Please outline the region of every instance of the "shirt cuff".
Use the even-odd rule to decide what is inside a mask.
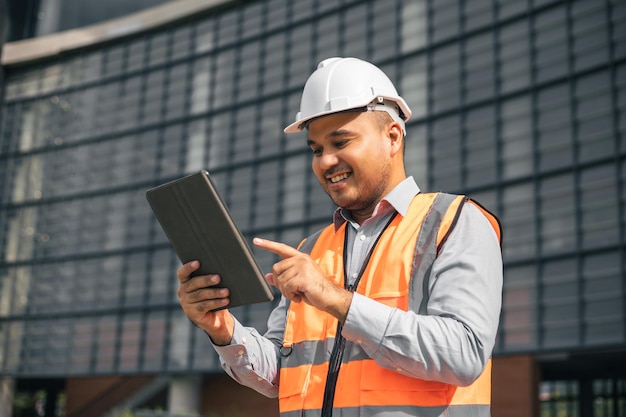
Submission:
[[[235,319],[235,323],[233,332],[233,336],[229,345],[220,346],[213,344],[213,347],[224,363],[232,367],[241,367],[249,365],[249,359],[247,349],[245,345],[246,343],[246,337],[247,333],[244,327]]]
[[[355,342],[361,346],[368,354],[373,355],[378,349],[384,338],[387,327],[393,313],[392,308],[358,293],[354,293],[350,307],[343,327],[342,334],[346,339]]]

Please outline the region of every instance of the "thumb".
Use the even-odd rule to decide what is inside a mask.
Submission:
[[[276,286],[273,275],[272,273],[266,273],[265,276],[266,281],[271,285]]]

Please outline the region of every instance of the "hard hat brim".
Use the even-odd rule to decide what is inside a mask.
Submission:
[[[308,124],[314,119],[333,114],[349,111],[353,111],[361,108],[365,111],[372,100],[366,102],[346,109],[338,110],[330,110],[311,115],[300,119],[292,123],[283,129],[285,134],[297,133],[304,130]],[[406,102],[400,97],[388,97],[382,96],[383,99],[395,102],[402,113],[404,123],[411,118],[412,113]]]

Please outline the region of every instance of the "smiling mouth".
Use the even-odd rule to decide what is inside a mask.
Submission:
[[[351,175],[348,173],[341,173],[343,174],[336,175],[329,178],[329,181],[333,184],[348,178]]]

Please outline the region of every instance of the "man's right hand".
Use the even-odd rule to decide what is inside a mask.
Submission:
[[[202,275],[191,277],[189,276],[198,269],[200,265],[198,261],[192,261],[181,266],[177,271],[179,286],[177,293],[180,304],[184,312],[191,321],[209,335],[213,343],[217,345],[226,345],[230,343],[234,329],[234,320],[228,310],[224,309],[215,311],[215,309],[226,306],[229,302],[228,295],[228,289],[213,287],[221,282],[219,275]]]

